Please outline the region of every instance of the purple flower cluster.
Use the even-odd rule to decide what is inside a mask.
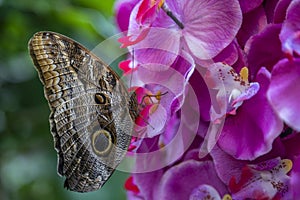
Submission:
[[[216,199],[232,199],[236,200],[249,199],[265,200],[270,199],[300,199],[300,102],[300,26],[300,0],[223,0],[119,0],[115,5],[117,23],[124,36],[119,39],[123,47],[127,47],[130,53],[129,59],[119,64],[138,98],[140,114],[136,122],[135,133],[127,156],[135,158],[132,174],[125,184],[127,191],[128,199]]]

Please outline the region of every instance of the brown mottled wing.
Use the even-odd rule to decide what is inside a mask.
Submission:
[[[58,153],[58,173],[66,178],[64,186],[71,190],[81,192],[86,192],[95,190],[101,187],[108,179],[116,167],[121,161],[127,150],[131,138],[131,134],[133,123],[135,116],[136,103],[135,99],[130,98],[126,89],[119,80],[118,76],[102,61],[81,45],[65,36],[51,32],[37,32],[29,42],[30,54],[38,72],[41,81],[44,85],[44,92],[49,104],[51,110],[50,119],[51,132],[54,138],[55,148]]]

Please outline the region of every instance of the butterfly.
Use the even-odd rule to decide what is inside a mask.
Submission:
[[[112,174],[125,155],[131,140],[131,134],[134,122],[138,114],[138,108],[135,93],[130,94],[118,75],[106,64],[99,58],[80,44],[69,38],[60,34],[46,31],[36,33],[30,40],[28,45],[30,54],[44,88],[44,94],[48,102],[51,112],[49,117],[50,125],[50,130],[54,139],[54,145],[58,155],[58,174],[66,177],[64,185],[69,190],[80,192],[87,192],[96,190],[102,187]]]

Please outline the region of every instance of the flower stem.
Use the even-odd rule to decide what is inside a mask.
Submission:
[[[163,7],[161,7],[164,12],[178,25],[181,29],[184,29],[184,27],[183,23],[176,18],[172,12],[167,6],[164,2],[162,6]]]

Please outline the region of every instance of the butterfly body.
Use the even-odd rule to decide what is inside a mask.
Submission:
[[[44,86],[44,92],[45,96],[48,101],[51,112],[49,120],[51,132],[54,138],[55,148],[58,154],[58,173],[66,177],[65,186],[71,190],[81,192],[86,192],[95,190],[101,187],[109,178],[126,153],[128,147],[131,139],[131,135],[134,121],[137,116],[137,103],[134,95],[130,95],[118,76],[115,72],[100,59],[84,47],[78,43],[65,36],[51,32],[37,32],[29,42],[29,51],[35,66],[39,74],[40,79]]]

